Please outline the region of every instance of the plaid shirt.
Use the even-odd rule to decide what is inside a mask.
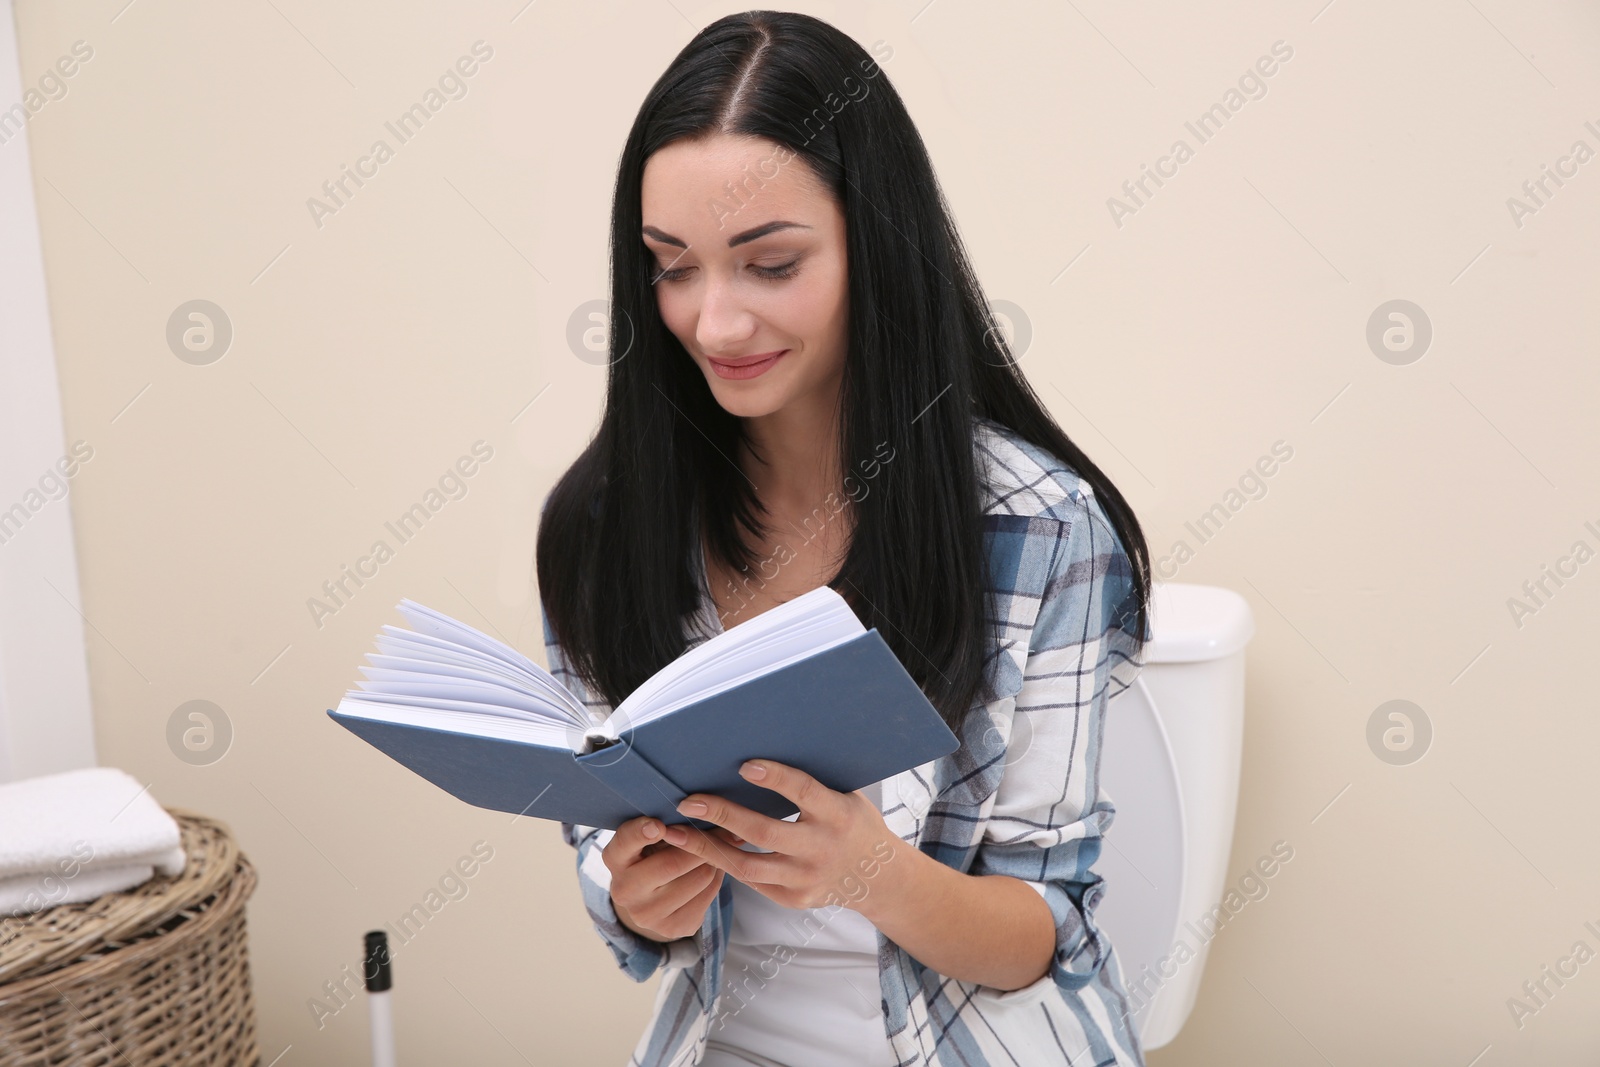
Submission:
[[[1092,868],[1116,809],[1099,784],[1100,748],[1107,701],[1132,683],[1137,671],[1132,565],[1087,482],[1056,459],[994,422],[974,422],[974,449],[987,490],[985,537],[994,576],[993,602],[1003,628],[996,655],[1000,697],[966,719],[957,751],[883,781],[883,818],[892,832],[940,862],[972,875],[1007,875],[1023,881],[1044,897],[1056,921],[1056,950],[1047,973],[1028,986],[1008,991],[948,977],[928,969],[880,933],[878,957],[883,1022],[899,1065],[1070,1064],[1074,1067],[1144,1067],[1117,956],[1092,914],[1107,887]],[[628,1067],[673,1067],[699,1063],[714,1027],[733,906],[732,885],[727,879],[696,934],[666,944],[642,937],[620,923],[609,898],[610,873],[600,855],[614,831],[562,822],[562,837],[577,850],[577,873],[586,910],[624,973],[639,983],[662,973],[653,1014]],[[592,697],[565,660],[546,623],[545,638],[551,672],[589,706],[609,715],[610,706]],[[703,591],[701,614],[685,634],[692,648],[714,632],[715,604]]]

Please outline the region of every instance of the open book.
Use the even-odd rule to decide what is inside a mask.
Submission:
[[[855,790],[954,751],[959,742],[875,629],[866,629],[839,593],[823,585],[709,639],[662,668],[606,715],[592,712],[543,668],[499,640],[407,598],[397,607],[411,629],[383,625],[359,683],[327,714],[356,735],[458,798],[479,807],[608,829],[641,815],[704,827],[710,823],[678,814],[675,805],[691,792],[716,794],[773,818],[788,818],[797,808],[782,795],[740,778],[738,768],[746,759],[763,757],[798,767],[838,792]]]

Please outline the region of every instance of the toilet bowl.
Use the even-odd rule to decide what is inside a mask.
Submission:
[[[1151,634],[1136,681],[1108,702],[1101,750],[1100,783],[1117,810],[1093,869],[1105,879],[1105,892],[1093,915],[1113,944],[1130,1001],[1130,1015],[1145,1050],[1165,1045],[1178,1034],[1196,1000],[1209,946],[1192,925],[1212,910],[1224,893],[1238,795],[1244,714],[1244,649],[1255,629],[1246,599],[1229,589],[1202,585],[1154,582],[1152,587]]]

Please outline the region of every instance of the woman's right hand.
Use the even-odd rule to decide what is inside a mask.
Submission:
[[[602,859],[611,873],[610,893],[613,907],[622,923],[637,933],[662,943],[696,934],[703,923],[706,910],[719,891],[725,872],[687,851],[662,841],[662,822],[643,815],[622,823],[602,851]]]

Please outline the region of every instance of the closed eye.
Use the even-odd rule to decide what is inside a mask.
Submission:
[[[798,273],[798,259],[776,267],[765,267],[753,264],[753,269],[762,277],[772,279],[778,279],[791,277]]]
[[[798,258],[786,264],[770,267],[752,264],[750,268],[758,277],[769,280],[787,279],[799,273]],[[692,268],[683,267],[659,271],[654,280],[672,282],[683,280]]]

